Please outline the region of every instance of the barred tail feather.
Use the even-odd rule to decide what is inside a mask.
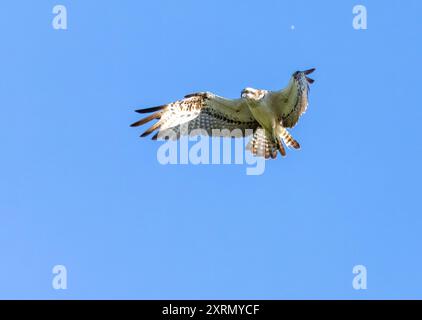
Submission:
[[[284,127],[279,127],[278,133],[281,138],[286,145],[286,146],[291,147],[295,149],[300,149],[300,145],[299,144],[290,134]]]
[[[286,152],[284,147],[281,141],[279,139],[277,142],[278,149],[283,157],[287,156],[286,155]]]
[[[266,160],[270,158],[275,159],[277,155],[278,146],[273,140],[270,134],[268,134],[264,128],[258,128],[249,142],[246,148],[251,151],[251,153],[255,156],[261,157],[265,157]]]

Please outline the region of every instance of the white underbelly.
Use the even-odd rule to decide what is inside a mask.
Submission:
[[[270,132],[272,132],[272,130],[275,124],[275,115],[272,109],[265,103],[259,103],[258,105],[250,107],[251,112],[254,117],[261,126]]]

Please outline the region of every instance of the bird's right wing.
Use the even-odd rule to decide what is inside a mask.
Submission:
[[[158,119],[159,120],[140,136],[144,137],[155,131],[157,131],[153,138],[162,137],[171,138],[173,137],[178,138],[182,135],[191,133],[194,129],[201,129],[209,135],[227,135],[227,131],[234,132],[233,136],[237,137],[244,136],[251,134],[259,125],[250,111],[245,99],[227,99],[208,92],[204,92],[187,95],[184,99],[165,105],[157,107],[137,110],[136,112],[143,114],[148,112],[152,114],[130,125],[134,127],[143,125],[152,120]],[[187,131],[180,130],[180,125],[186,125]],[[217,134],[222,130],[226,130],[223,134]]]

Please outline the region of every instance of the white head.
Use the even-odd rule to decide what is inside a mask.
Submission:
[[[265,90],[261,90],[252,88],[247,88],[243,89],[241,93],[241,97],[244,98],[254,100],[258,100],[262,99],[266,92]]]

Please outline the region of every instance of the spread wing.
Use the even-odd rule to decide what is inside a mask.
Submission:
[[[282,126],[287,128],[291,128],[295,126],[300,118],[306,111],[308,106],[309,84],[313,84],[314,80],[306,76],[316,69],[310,69],[293,75],[289,84],[286,88],[279,91],[273,91],[269,93],[269,98],[271,102],[280,112],[280,118]]]
[[[178,138],[182,135],[190,133],[196,129],[200,129],[210,135],[218,136],[227,135],[227,133],[219,134],[215,129],[232,131],[238,128],[237,134],[232,136],[240,137],[251,134],[259,125],[251,113],[245,100],[243,99],[227,99],[208,92],[202,92],[185,96],[184,99],[165,105],[151,108],[136,110],[136,112],[143,114],[148,113],[152,114],[132,124],[132,127],[140,126],[156,119],[159,120],[143,133],[140,137],[144,137],[156,131],[152,139],[157,139],[158,136],[165,137],[174,137]],[[186,125],[187,132],[180,129],[180,125]]]

